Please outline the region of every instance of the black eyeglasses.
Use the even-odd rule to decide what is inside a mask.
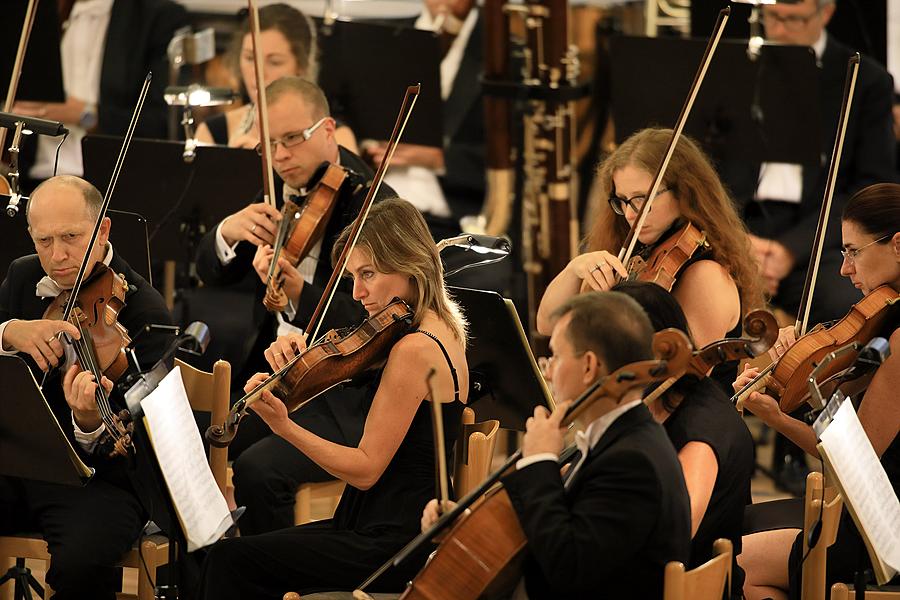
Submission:
[[[639,213],[646,200],[646,195],[637,195],[630,198],[623,198],[613,195],[608,200],[610,207],[616,214],[624,216],[625,212],[625,206],[630,207],[635,213]],[[665,188],[657,191],[656,198],[668,192],[673,188]]]

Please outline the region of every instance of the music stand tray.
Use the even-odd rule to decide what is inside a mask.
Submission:
[[[112,208],[139,214],[145,218],[149,226],[150,246],[153,260],[192,261],[189,233],[202,235],[225,217],[252,203],[262,187],[258,156],[253,150],[213,146],[198,146],[193,162],[185,163],[183,159],[184,142],[134,139],[118,182]],[[106,190],[112,170],[121,148],[122,138],[113,136],[89,135],[82,140],[84,163],[84,178],[102,190]]]
[[[15,356],[0,356],[0,377],[5,389],[5,396],[0,405],[0,475],[36,480],[74,486],[84,485],[94,475],[94,470],[86,465],[80,458],[65,435],[25,361]]]
[[[535,406],[542,405],[552,410],[554,403],[548,387],[533,355],[513,302],[495,292],[454,287],[447,288],[464,311],[472,332],[466,353],[470,374],[470,391],[469,404],[473,405],[479,420],[496,419],[500,421],[501,427],[523,431],[528,417],[532,416]]]
[[[348,122],[358,139],[388,140],[396,118],[396,112],[407,85],[421,84],[421,92],[403,135],[404,143],[443,147],[441,82],[440,75],[441,54],[438,38],[434,33],[409,27],[381,24],[337,21],[329,25],[321,25],[319,38],[321,71],[318,82],[332,105],[332,114]]]

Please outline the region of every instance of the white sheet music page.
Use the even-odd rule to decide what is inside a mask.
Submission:
[[[882,466],[860,422],[851,402],[845,401],[838,410],[833,421],[821,435],[820,450],[824,450],[827,461],[832,468],[839,481],[841,490],[859,528],[869,540],[872,548],[885,571],[882,575],[890,579],[900,568],[900,503]]]
[[[176,366],[141,403],[153,447],[188,543],[188,553],[218,540],[233,523],[227,504],[213,477],[183,384],[180,368]]]

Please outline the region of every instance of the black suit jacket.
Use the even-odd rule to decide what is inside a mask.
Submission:
[[[482,207],[485,191],[485,129],[481,75],[483,71],[483,18],[480,13],[467,42],[459,69],[450,93],[443,105],[443,122],[445,173],[439,180],[455,217],[479,213]],[[477,6],[471,10],[481,11]]]
[[[504,478],[503,482],[528,540],[528,551],[523,568],[529,599],[662,598],[664,566],[673,559],[687,564],[690,553],[691,524],[689,499],[676,453],[664,431],[652,418],[647,408],[641,403],[617,418],[590,452],[568,488],[564,487],[557,463],[548,460],[535,463]]]
[[[188,24],[186,8],[171,0],[114,0],[104,48],[99,91],[97,133],[121,136],[125,134],[146,75],[152,71],[153,76],[147,98],[136,128],[136,137],[163,139],[168,137],[167,125],[168,109],[163,97],[164,88],[169,84],[167,46],[176,30]],[[23,142],[21,171],[26,174],[35,160],[36,144],[29,135]]]
[[[160,359],[171,340],[171,336],[149,333],[138,335],[146,324],[172,324],[171,316],[161,295],[120,257],[114,254],[109,268],[122,275],[130,286],[125,298],[126,305],[119,314],[118,322],[123,325],[135,342],[134,348],[142,369],[150,368]],[[0,285],[0,323],[13,319],[30,320],[41,319],[52,300],[35,296],[36,283],[45,275],[36,254],[15,259],[10,265],[6,277]],[[71,413],[62,391],[60,369],[54,369],[48,377],[44,387],[44,393],[60,424],[76,449],[84,455],[74,438]],[[25,359],[38,381],[44,376],[28,354],[20,353],[21,358]],[[111,400],[121,400],[116,389]],[[95,458],[103,462],[101,457],[83,457],[90,462]]]
[[[893,83],[891,76],[872,59],[862,56],[852,109],[850,113],[828,230],[829,247],[840,247],[840,215],[846,202],[853,193],[873,183],[894,181],[895,145],[892,132],[892,105]],[[819,96],[822,138],[822,163],[817,165],[804,165],[801,203],[794,210],[788,222],[775,225],[778,233],[773,236],[794,254],[797,267],[805,270],[810,256],[827,177],[827,173],[840,113],[847,63],[853,51],[829,35],[821,61]],[[752,202],[758,181],[760,164],[723,163],[720,170],[723,180],[730,188],[741,210]]]

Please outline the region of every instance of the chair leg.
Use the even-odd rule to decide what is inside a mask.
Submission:
[[[155,600],[155,595],[154,583],[149,580],[148,572],[153,575],[155,580],[157,572],[157,559],[154,545],[145,543],[141,550],[146,566],[146,571],[142,563],[138,565],[138,588],[137,592],[138,600]]]

